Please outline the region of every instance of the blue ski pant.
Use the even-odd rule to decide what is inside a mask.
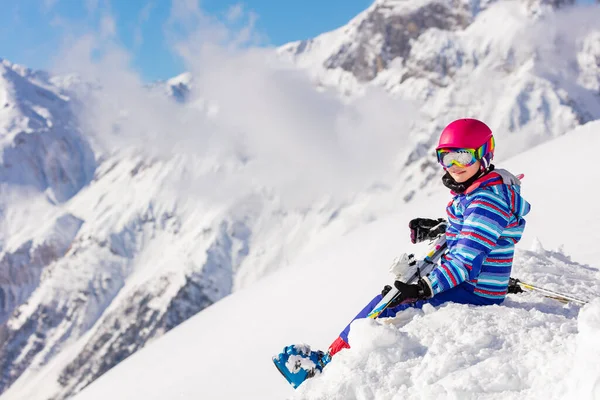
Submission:
[[[391,317],[395,316],[398,312],[411,307],[422,308],[424,304],[430,304],[434,306],[438,306],[447,302],[452,302],[462,304],[487,305],[500,304],[504,300],[490,299],[475,294],[467,283],[463,283],[446,291],[442,292],[427,300],[418,301],[414,303],[404,304],[391,308],[387,308],[380,314],[379,318]],[[350,329],[350,324],[357,319],[366,318],[368,315],[383,298],[380,293],[362,310],[356,316],[341,333],[340,337],[348,344],[348,336]]]

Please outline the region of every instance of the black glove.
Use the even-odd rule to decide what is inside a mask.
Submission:
[[[523,290],[518,283],[520,282],[517,279],[513,278],[509,278],[509,282],[507,292],[513,294],[521,293],[525,292]]]
[[[445,233],[447,224],[445,219],[441,218],[437,219],[415,218],[410,221],[409,224],[412,244],[417,243],[427,240],[432,240]]]
[[[400,291],[399,295],[387,306],[392,308],[402,304],[415,302],[419,300],[424,300],[432,297],[432,294],[428,284],[420,278],[417,284],[409,284],[399,281],[395,281],[394,286]],[[386,285],[382,291],[382,296],[385,297],[392,288],[390,285]]]

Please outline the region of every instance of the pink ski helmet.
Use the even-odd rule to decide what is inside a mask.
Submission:
[[[436,150],[452,148],[459,149],[473,149],[477,150],[477,158],[481,161],[484,168],[488,168],[494,155],[494,150],[495,146],[494,139],[491,129],[484,123],[476,119],[465,118],[456,120],[447,125],[442,132]]]

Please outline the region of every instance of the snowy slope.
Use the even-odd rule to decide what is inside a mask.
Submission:
[[[309,382],[294,393],[271,364],[269,357],[284,345],[294,342],[305,342],[324,349],[350,319],[388,279],[386,268],[392,258],[409,246],[405,226],[408,219],[427,210],[441,209],[448,199],[446,191],[441,191],[343,237],[326,250],[283,269],[210,307],[122,363],[76,396],[76,400],[115,399],[282,399],[405,399],[422,398],[501,399],[517,397],[527,399],[598,399],[600,395],[600,371],[598,367],[600,323],[600,252],[593,239],[599,222],[594,188],[571,181],[571,171],[561,164],[548,162],[540,168],[540,160],[563,160],[565,150],[577,145],[580,156],[576,165],[578,178],[586,182],[597,182],[599,177],[594,165],[594,153],[600,142],[600,122],[594,122],[508,161],[502,167],[527,173],[522,193],[533,204],[525,235],[529,247],[519,246],[512,276],[594,301],[582,310],[528,293],[510,297],[503,305],[484,308],[451,304],[406,312],[384,325],[368,321],[356,324],[350,338],[355,347],[339,354],[321,376]],[[565,244],[565,250],[544,249],[543,243]]]

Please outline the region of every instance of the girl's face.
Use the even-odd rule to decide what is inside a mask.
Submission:
[[[455,181],[458,183],[461,183],[466,181],[472,177],[478,172],[481,165],[479,160],[473,164],[467,167],[460,167],[456,165],[453,165],[449,168],[447,170]]]

